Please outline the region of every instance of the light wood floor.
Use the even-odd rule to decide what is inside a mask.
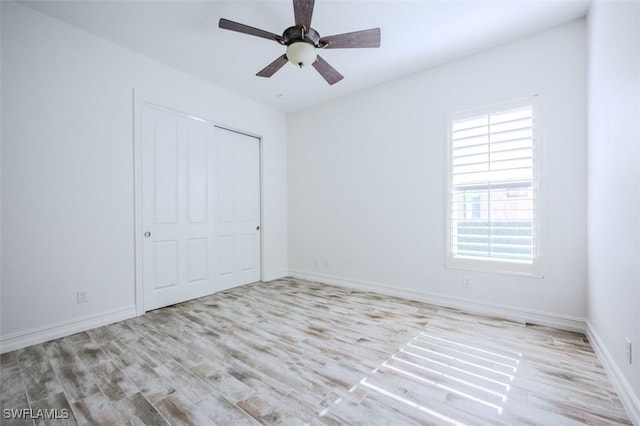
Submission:
[[[69,409],[69,424],[188,424],[249,425],[253,424],[472,425],[514,425],[631,424],[585,335],[476,315],[407,300],[290,279],[245,286],[152,312],[147,315],[1,355],[1,408]],[[2,418],[2,424],[34,424],[32,420],[20,423]]]

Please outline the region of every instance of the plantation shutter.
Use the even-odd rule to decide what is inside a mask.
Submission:
[[[537,198],[535,156],[536,122],[534,98],[525,102],[511,103],[482,110],[477,110],[453,115],[450,122],[449,205],[448,255],[453,261],[503,262],[496,268],[522,272],[532,272],[532,266],[537,263]]]

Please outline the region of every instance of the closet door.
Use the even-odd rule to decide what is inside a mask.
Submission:
[[[148,310],[211,294],[216,289],[214,210],[214,177],[215,151],[213,126],[172,113],[144,106],[142,129],[142,152],[143,258],[144,308]]]
[[[215,136],[217,152],[216,209],[216,235],[218,251],[218,285],[223,289],[259,281],[261,276],[260,187],[260,144],[258,138],[216,127]]]
[[[142,112],[141,174],[142,178],[142,271],[144,311],[150,310],[211,294],[219,290],[258,281],[261,275],[260,208],[260,176],[259,139],[215,127],[210,123],[145,105]]]

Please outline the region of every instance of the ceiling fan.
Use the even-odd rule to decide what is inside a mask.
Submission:
[[[295,20],[295,25],[285,29],[281,36],[273,33],[222,18],[219,22],[219,28],[239,32],[275,41],[288,48],[285,53],[255,75],[262,77],[270,77],[288,62],[300,67],[306,66],[311,64],[331,86],[344,78],[344,77],[320,56],[316,53],[317,49],[354,48],[376,48],[380,46],[380,28],[375,28],[325,37],[321,37],[319,33],[311,27],[311,22],[314,4],[314,0],[293,0],[293,5]]]

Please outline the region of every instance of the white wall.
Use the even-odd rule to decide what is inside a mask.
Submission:
[[[132,88],[140,90],[146,99],[263,136],[264,273],[267,278],[283,276],[287,271],[286,204],[286,115],[194,78],[169,67],[15,3],[2,2],[2,248],[1,333],[4,340],[56,325],[68,325],[102,315],[106,318],[131,311],[134,301],[134,236],[133,121]],[[76,304],[76,290],[80,288],[88,290],[89,303]]]
[[[586,89],[586,46],[584,20],[579,20],[531,37],[310,109],[291,114],[288,121],[289,237],[289,264],[293,275],[405,295],[455,305],[513,314],[517,317],[582,329],[586,315],[586,145],[585,141]],[[539,93],[541,100],[543,190],[542,213],[543,279],[445,269],[444,258],[446,117],[447,113]],[[471,278],[471,288],[462,288],[463,274]]]
[[[601,342],[608,360],[630,388],[631,399],[635,399],[635,421],[640,424],[640,326],[640,139],[638,131],[640,120],[640,2],[595,2],[590,9],[588,21],[589,57],[588,92],[589,98],[588,121],[588,269],[589,315],[590,327]],[[633,364],[628,363],[624,337],[630,337],[635,347]]]

